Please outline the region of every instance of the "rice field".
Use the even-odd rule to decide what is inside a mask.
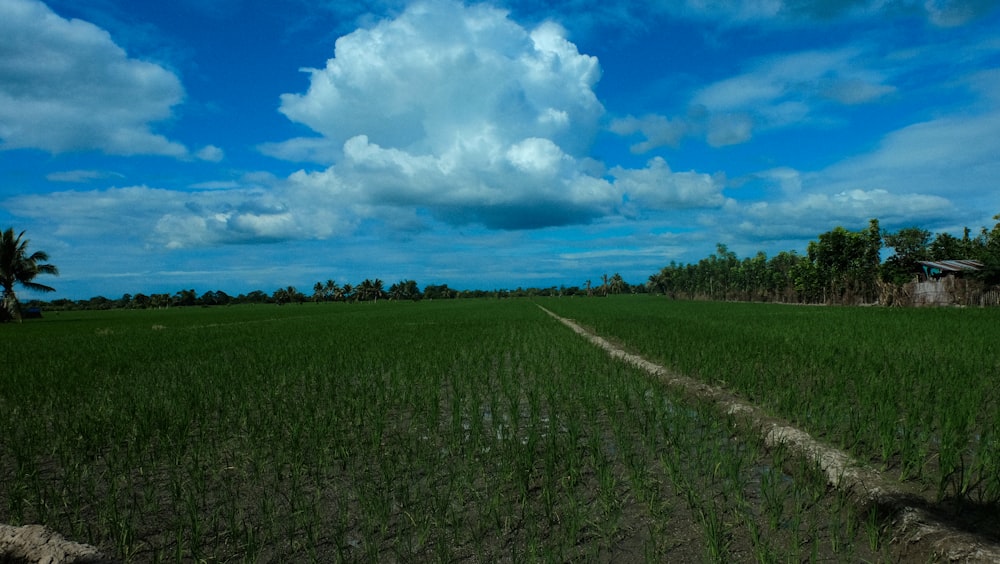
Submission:
[[[554,300],[545,305],[560,315],[571,317],[632,350],[684,374],[731,389],[737,394],[885,471],[897,473],[900,480],[917,482],[931,501],[995,506],[1000,499],[1000,354],[996,349],[1000,311],[987,308],[916,309],[912,308],[804,307],[761,304],[668,301],[647,296],[630,296],[607,300]]]
[[[906,549],[893,544],[880,514],[854,506],[807,463],[765,445],[730,419],[611,358],[556,322],[529,300],[481,300],[68,312],[21,325],[0,325],[0,350],[5,362],[0,384],[0,523],[41,523],[126,562],[400,562],[706,561],[723,562],[898,562]],[[996,357],[967,355],[942,380],[939,366],[927,365],[930,338],[893,342],[897,312],[853,309],[862,321],[833,339],[824,333],[850,317],[834,308],[685,304],[645,296],[612,299],[545,299],[545,307],[588,324],[691,375],[726,385],[854,450],[897,467],[945,497],[993,496],[996,392],[969,386],[996,373]],[[988,320],[983,313],[932,311],[905,322],[948,338]],[[922,414],[906,402],[949,397],[958,405],[947,414]],[[946,456],[954,456],[965,470],[940,477]],[[870,369],[847,382],[839,382],[852,367]],[[891,432],[878,421],[894,405]],[[899,385],[912,386],[911,395],[885,395]],[[922,355],[924,361],[905,361],[896,351]],[[912,433],[912,446],[886,446]],[[837,404],[830,389],[834,388],[850,397]],[[844,405],[856,405],[857,415],[841,415]],[[876,430],[850,439],[857,427]]]

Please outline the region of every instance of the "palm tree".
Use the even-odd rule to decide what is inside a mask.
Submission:
[[[37,251],[29,255],[27,250],[29,239],[23,239],[24,230],[15,237],[13,228],[9,228],[0,234],[0,285],[3,289],[2,302],[0,309],[0,318],[7,317],[21,321],[19,302],[14,291],[14,285],[18,284],[29,290],[48,292],[56,291],[52,287],[34,282],[35,277],[40,274],[47,274],[58,275],[58,269],[54,265],[43,263],[49,259],[48,254],[43,251]]]
[[[619,273],[615,273],[610,280],[608,288],[610,292],[617,295],[622,293],[626,289],[627,285]]]
[[[339,286],[333,279],[328,279],[324,285],[324,289],[325,295],[327,300],[338,300],[338,295],[341,291]]]
[[[378,299],[385,296],[384,284],[382,280],[376,278],[373,282],[371,288],[371,294],[375,302],[377,303]]]

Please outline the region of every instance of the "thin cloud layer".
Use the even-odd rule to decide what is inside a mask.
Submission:
[[[802,20],[824,22],[837,18],[864,18],[896,16],[922,17],[934,25],[948,27],[962,25],[984,15],[996,7],[995,1],[987,0],[753,0],[685,0],[678,2],[667,0],[657,4],[665,10],[676,15],[721,21],[731,25],[747,25],[765,22],[776,23],[791,23]]]
[[[97,150],[116,155],[156,154],[179,157],[187,154],[184,146],[152,131],[150,124],[170,118],[172,107],[182,100],[184,92],[179,79],[161,66],[131,58],[114,43],[107,32],[85,21],[63,19],[37,0],[0,0],[0,37],[4,38],[0,45],[0,149],[34,148],[56,153],[80,150]]]
[[[619,135],[630,136],[639,133],[647,139],[631,146],[634,153],[644,153],[664,145],[675,147],[687,136],[701,136],[712,148],[745,143],[751,140],[755,131],[800,126],[811,121],[823,121],[824,106],[850,106],[873,103],[895,92],[897,87],[887,83],[885,74],[867,66],[863,53],[852,48],[830,51],[812,51],[779,55],[761,59],[745,72],[713,83],[698,90],[691,97],[686,115],[673,118],[652,114],[638,118],[630,116],[612,121],[611,130]]]

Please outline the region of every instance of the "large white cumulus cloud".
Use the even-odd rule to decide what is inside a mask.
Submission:
[[[292,175],[289,185],[360,206],[370,213],[413,207],[450,224],[478,223],[494,229],[523,229],[582,223],[621,212],[629,190],[653,195],[656,189],[643,187],[635,175],[630,183],[618,183],[586,157],[605,110],[593,92],[601,73],[597,58],[580,53],[561,27],[548,21],[528,30],[511,19],[506,11],[487,5],[468,6],[449,0],[433,0],[413,5],[397,17],[339,38],[334,55],[322,69],[308,69],[310,84],[306,93],[282,95],[280,112],[315,131],[320,137],[294,139],[262,147],[270,155],[328,164],[327,170]],[[711,182],[707,191],[689,193],[681,203],[684,207],[719,205],[721,187]],[[669,168],[659,167],[657,173],[642,178],[658,181],[671,174]],[[675,200],[659,197],[649,199],[658,203]],[[620,169],[614,176],[630,176]],[[697,203],[695,194],[706,195]]]
[[[112,155],[155,154],[185,157],[187,148],[151,131],[149,124],[171,117],[171,107],[180,102],[184,93],[179,79],[171,72],[156,64],[132,59],[113,41],[107,32],[87,22],[61,18],[38,0],[0,0],[0,149],[36,148],[54,152],[78,150],[100,150]]]
[[[601,75],[597,59],[580,53],[557,24],[547,23],[529,31],[507,17],[507,12],[485,5],[466,7],[446,0],[435,0],[412,6],[397,18],[383,22],[370,29],[360,29],[337,40],[335,54],[322,69],[310,69],[310,87],[305,94],[283,94],[281,111],[292,120],[308,125],[338,147],[351,137],[364,134],[374,144],[418,153],[442,154],[482,142],[503,146],[530,137],[548,138],[571,154],[586,148],[604,111],[592,90]]]

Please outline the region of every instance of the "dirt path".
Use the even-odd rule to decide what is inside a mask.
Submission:
[[[539,306],[542,310],[614,357],[641,369],[679,391],[714,403],[720,411],[734,416],[762,434],[769,447],[782,443],[799,455],[816,462],[825,474],[830,485],[846,492],[862,507],[876,506],[881,514],[889,516],[892,529],[891,539],[908,559],[936,559],[967,562],[1000,562],[1000,545],[972,532],[965,531],[944,519],[939,518],[925,508],[925,500],[896,480],[882,476],[878,471],[855,460],[847,453],[819,442],[807,433],[782,420],[767,415],[756,407],[741,400],[730,391],[679,375],[638,355],[627,352],[570,320]]]

